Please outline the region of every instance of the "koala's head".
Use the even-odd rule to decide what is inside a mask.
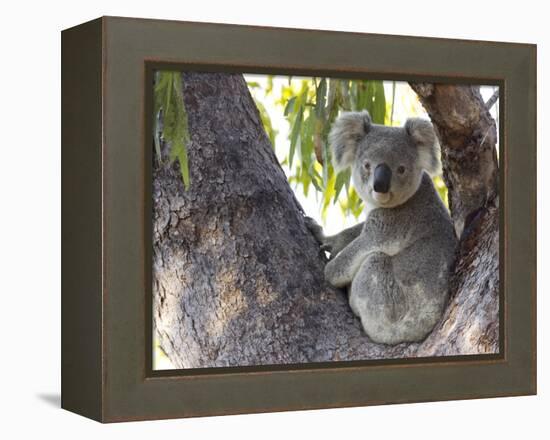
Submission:
[[[407,201],[419,188],[424,170],[433,176],[440,171],[440,151],[432,124],[425,120],[417,118],[408,119],[403,127],[391,127],[373,124],[367,111],[343,113],[334,123],[329,138],[332,151],[333,164],[336,172],[352,166],[352,181],[358,193],[368,206],[389,208],[398,206]]]

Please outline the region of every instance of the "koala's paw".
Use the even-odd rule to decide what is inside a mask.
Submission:
[[[306,226],[315,238],[321,245],[323,244],[324,236],[323,229],[313,218],[306,216],[305,215],[304,219]]]
[[[307,227],[315,238],[319,244],[320,250],[329,252],[333,251],[334,244],[331,238],[324,235],[323,228],[312,218],[307,216],[304,218]]]

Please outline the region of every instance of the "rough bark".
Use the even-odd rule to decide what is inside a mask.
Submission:
[[[448,188],[449,206],[458,237],[462,234],[464,228],[470,217],[476,214],[478,210],[493,200],[498,195],[498,164],[496,154],[497,131],[495,122],[481,96],[478,86],[465,85],[461,86],[442,84],[410,83],[411,87],[414,89],[434,124],[442,149],[443,176]]]
[[[493,352],[497,344],[498,326],[495,313],[498,309],[498,280],[491,275],[498,265],[498,237],[491,233],[496,227],[496,208],[481,210],[462,245],[453,286],[454,293],[443,321],[423,343],[388,346],[370,342],[349,307],[345,292],[330,287],[323,278],[324,257],[305,225],[302,210],[295,198],[262,127],[259,115],[241,75],[185,73],[183,77],[184,102],[189,116],[190,143],[189,148],[191,187],[185,192],[177,165],[155,163],[153,167],[153,273],[154,323],[161,346],[176,368],[232,366],[407,357],[421,355]]]
[[[499,231],[498,162],[496,153],[497,133],[496,124],[482,98],[478,86],[416,83],[411,84],[434,124],[441,146],[443,170],[443,177],[449,191],[449,205],[456,232],[460,238],[458,255],[450,283],[451,301],[441,322],[423,343],[417,354],[423,356],[427,355],[493,353],[499,351]]]

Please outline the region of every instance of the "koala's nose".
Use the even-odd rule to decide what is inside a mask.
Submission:
[[[375,192],[381,193],[385,193],[389,192],[391,180],[391,169],[387,164],[383,163],[378,165],[374,170],[373,183],[373,188]]]

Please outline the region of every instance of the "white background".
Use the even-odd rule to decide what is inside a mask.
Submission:
[[[117,438],[123,437],[155,439],[180,437],[188,439],[226,437],[274,439],[317,438],[444,438],[448,439],[509,438],[548,438],[550,407],[547,358],[549,277],[547,268],[549,259],[549,203],[543,199],[550,189],[550,180],[548,150],[540,147],[548,142],[548,60],[550,56],[548,12],[543,1],[438,1],[338,2],[256,1],[146,1],[34,2],[20,1],[2,3],[1,19],[0,119],[1,123],[0,193],[2,205],[0,220],[1,328],[2,342],[0,402],[0,435],[4,438]],[[539,396],[312,411],[119,424],[104,426],[59,409],[60,361],[60,30],[102,15],[115,15],[366,32],[538,43],[538,125],[539,155],[538,218]]]

